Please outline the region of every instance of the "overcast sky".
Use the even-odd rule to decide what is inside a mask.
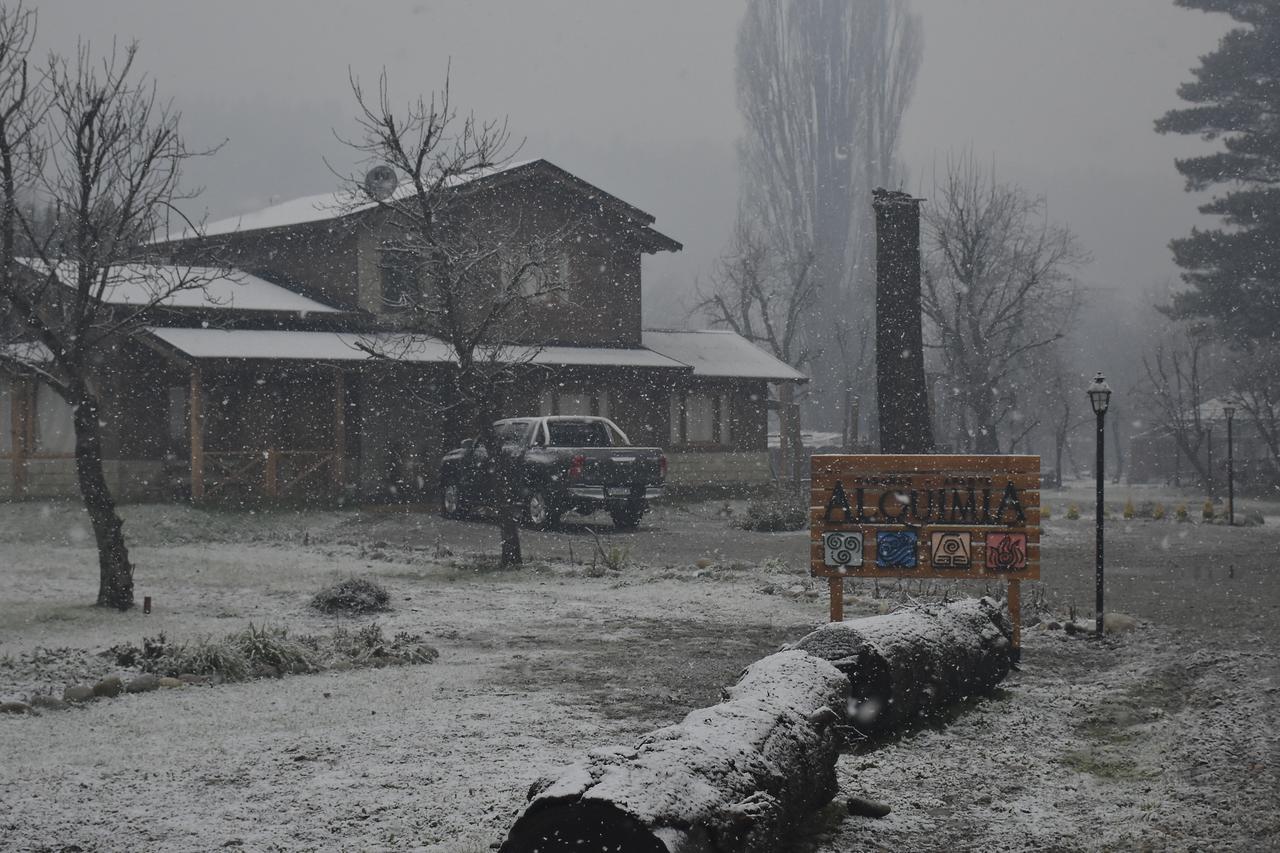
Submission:
[[[646,315],[651,322],[681,323],[680,301],[722,248],[736,211],[737,179],[734,145],[740,130],[733,80],[733,49],[742,8],[741,0],[547,0],[444,2],[428,0],[244,2],[44,0],[38,3],[41,48],[72,52],[79,37],[106,51],[114,38],[141,41],[140,64],[183,111],[187,136],[194,145],[229,140],[217,156],[190,169],[211,218],[252,210],[268,202],[333,189],[335,182],[323,158],[345,165],[350,159],[331,131],[351,126],[347,69],[371,79],[386,65],[394,94],[404,99],[439,85],[451,58],[455,101],[482,116],[508,116],[515,135],[526,139],[521,157],[542,156],[657,216],[656,227],[685,244],[685,252],[647,262]],[[927,196],[934,166],[967,147],[1005,176],[1048,198],[1052,216],[1072,227],[1095,258],[1083,277],[1098,288],[1121,288],[1133,295],[1176,276],[1165,244],[1199,220],[1172,160],[1205,147],[1196,141],[1155,135],[1151,122],[1177,102],[1175,91],[1199,56],[1213,48],[1228,23],[1223,17],[1176,9],[1170,0],[913,0],[925,26],[925,53],[917,91],[907,116],[902,155],[912,174],[908,189]]]

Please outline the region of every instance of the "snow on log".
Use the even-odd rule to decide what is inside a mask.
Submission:
[[[836,727],[846,722],[850,682],[835,666],[804,651],[784,651],[751,664],[718,705],[690,712],[682,722],[645,735],[634,748],[597,749],[555,779],[535,784],[527,807],[511,829],[500,853],[606,850],[633,853],[757,853],[777,850],[804,816],[828,803],[838,793],[835,767],[842,739]]]
[[[807,635],[792,646],[831,662],[850,679],[852,694],[848,717],[855,729],[864,734],[886,732],[918,718],[931,716],[966,697],[988,693],[1007,675],[1012,666],[1012,625],[998,603],[987,598],[964,600],[945,605],[921,605],[887,615],[827,624]]]

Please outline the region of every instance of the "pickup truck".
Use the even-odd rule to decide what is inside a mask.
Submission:
[[[668,462],[661,449],[633,447],[624,432],[606,417],[554,416],[505,419],[494,423],[496,445],[508,464],[514,465],[526,523],[538,527],[554,525],[566,511],[574,510],[584,515],[606,508],[618,529],[636,528],[650,501],[661,496]],[[440,474],[441,514],[447,517],[466,517],[479,507],[494,507],[492,467],[488,451],[472,439],[443,456]]]

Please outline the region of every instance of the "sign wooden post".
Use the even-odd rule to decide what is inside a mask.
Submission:
[[[1036,456],[964,455],[814,455],[811,462],[811,575],[829,578],[831,621],[843,620],[843,579],[848,577],[998,580],[1007,582],[1015,655],[1020,653],[1020,581],[1039,579],[1040,547],[1040,458]]]

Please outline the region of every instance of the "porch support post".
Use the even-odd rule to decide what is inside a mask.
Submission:
[[[28,460],[31,450],[34,420],[31,415],[34,402],[35,385],[29,377],[14,378],[11,387],[11,471],[13,495],[17,497],[26,496],[28,488]]]
[[[347,441],[346,418],[346,401],[345,374],[340,366],[334,368],[334,451],[332,471],[335,493],[340,497],[345,486],[346,472],[346,449]]]
[[[279,476],[279,454],[277,449],[274,445],[267,448],[265,452],[264,477],[264,489],[266,497],[273,499],[279,498],[281,494]]]
[[[190,475],[191,498],[194,502],[203,500],[205,495],[204,466],[203,390],[201,373],[199,367],[193,365],[190,376],[189,413],[190,450],[191,454]]]

